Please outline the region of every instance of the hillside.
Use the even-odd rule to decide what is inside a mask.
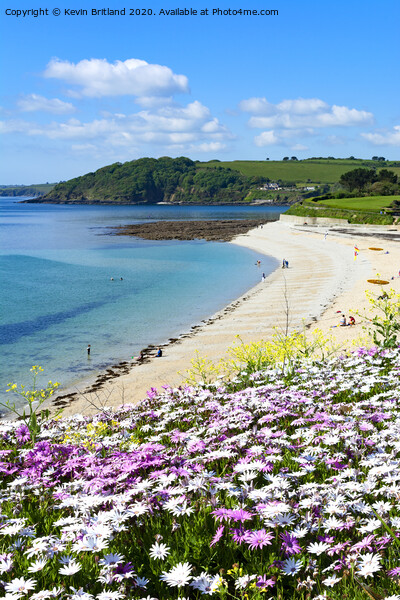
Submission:
[[[7,197],[30,196],[40,196],[44,195],[52,190],[56,184],[51,184],[48,183],[44,184],[35,184],[27,186],[22,185],[8,186],[0,186],[0,197]]]
[[[153,204],[161,202],[180,204],[228,204],[261,202],[283,204],[291,204],[308,197],[329,193],[331,186],[337,185],[341,176],[350,170],[360,168],[374,169],[377,173],[388,168],[400,177],[400,162],[351,159],[320,159],[269,161],[240,161],[222,162],[215,160],[204,163],[184,157],[175,158],[163,157],[158,159],[144,158],[124,163],[114,163],[82,176],[55,185],[42,196],[28,201],[33,202],[78,204]],[[279,189],[259,189],[268,182],[279,183]]]
[[[221,167],[233,169],[248,177],[264,177],[274,181],[281,180],[285,182],[292,182],[298,185],[317,184],[333,184],[337,182],[343,174],[350,170],[361,167],[378,169],[383,168],[389,168],[400,176],[400,161],[376,161],[360,159],[336,159],[322,158],[320,159],[293,160],[281,161],[240,161],[242,160],[221,162],[217,161],[211,161],[207,163],[201,163],[203,167],[210,168],[215,167],[216,164]]]
[[[366,196],[362,197],[338,198],[328,198],[305,200],[294,205],[288,210],[286,214],[306,218],[312,217],[342,219],[346,222],[356,224],[371,224],[390,225],[397,222],[398,213],[393,207],[395,203],[400,202],[400,196]]]
[[[155,204],[161,202],[207,204],[243,202],[251,188],[263,183],[264,178],[244,176],[237,171],[217,165],[206,169],[185,157],[175,158],[163,157],[159,159],[144,158],[122,164],[116,163],[102,168],[92,173],[57,184],[52,191],[34,202],[59,203]]]

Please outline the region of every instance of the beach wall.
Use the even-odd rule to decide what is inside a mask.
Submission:
[[[280,217],[280,221],[287,223],[295,224],[299,224],[303,225],[305,222],[309,225],[339,225],[344,226],[348,225],[347,220],[343,219],[332,218],[324,217],[301,216],[281,214]]]
[[[390,225],[368,224],[350,224],[347,220],[334,218],[305,216],[301,216],[281,214],[279,220],[287,224],[300,225],[308,224],[306,225],[327,226],[335,226],[348,227],[353,229],[358,228],[359,230],[370,229],[380,231],[399,229],[399,226],[394,224]]]

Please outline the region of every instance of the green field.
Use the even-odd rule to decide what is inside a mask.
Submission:
[[[342,219],[348,223],[361,224],[384,224],[389,225],[394,222],[394,216],[386,211],[395,200],[400,200],[400,195],[395,196],[375,196],[354,198],[332,199],[320,200],[316,199],[310,200],[304,200],[294,205],[288,210],[286,214],[293,215],[305,218],[310,217],[329,218]]]
[[[382,163],[370,160],[331,159],[309,159],[301,161],[236,161],[197,163],[202,167],[222,166],[237,170],[247,176],[259,176],[266,177],[273,181],[281,180],[294,182],[299,185],[316,184],[332,184],[337,183],[342,174],[350,170],[362,167],[365,168],[385,168],[393,171],[400,176],[400,163],[398,162],[389,161]],[[391,166],[394,164],[399,166]]]
[[[47,193],[53,189],[56,184],[44,183],[46,184],[33,184],[29,186],[0,186],[0,196],[8,196],[12,197],[17,196],[30,196],[43,195]]]
[[[373,196],[369,197],[335,199],[324,200],[317,203],[320,206],[324,206],[332,208],[344,209],[351,210],[369,212],[379,212],[384,209],[389,207],[393,202],[395,200],[400,200],[400,196]]]

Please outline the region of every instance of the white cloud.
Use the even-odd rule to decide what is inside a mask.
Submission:
[[[254,137],[254,142],[256,146],[261,147],[277,145],[287,147],[293,150],[302,151],[309,150],[308,146],[298,143],[293,144],[293,138],[298,138],[301,134],[304,138],[310,136],[314,133],[312,129],[306,130],[296,130],[284,131],[286,130],[277,131],[271,130],[265,131]]]
[[[80,92],[70,91],[72,95],[79,97],[95,97],[129,95],[137,96],[145,98],[157,96],[170,96],[177,93],[187,93],[189,89],[187,76],[177,75],[168,67],[156,64],[150,64],[143,60],[133,58],[123,61],[117,61],[110,63],[105,59],[87,59],[74,63],[54,58],[49,63],[43,74],[45,78],[54,78],[79,87]]]
[[[282,128],[286,129],[297,128],[319,128],[339,126],[352,126],[370,123],[373,121],[373,115],[365,111],[359,111],[355,109],[350,109],[346,107],[333,106],[326,112],[307,114],[298,114],[286,112],[279,113],[269,117],[259,116],[252,116],[249,120],[250,127],[255,128]]]
[[[96,150],[96,146],[93,144],[73,144],[71,147],[72,150],[82,152],[86,152]]]
[[[222,143],[218,142],[211,142],[209,143],[204,143],[192,146],[190,150],[204,152],[206,153],[209,152],[217,152],[225,149],[226,145]]]
[[[325,111],[329,109],[329,105],[323,101],[317,98],[307,99],[300,98],[295,100],[284,100],[277,105],[276,106],[279,112],[289,112],[293,114],[306,115],[313,114]]]
[[[290,146],[294,149],[302,150],[309,149],[298,141],[295,145],[290,145],[290,139],[314,136],[318,135],[318,130],[325,128],[360,126],[373,122],[373,114],[366,111],[335,105],[330,106],[325,102],[317,98],[306,99],[302,98],[294,99],[286,99],[277,104],[269,103],[265,97],[260,98],[250,98],[241,102],[238,107],[243,111],[250,114],[248,124],[251,128],[266,129],[254,138],[255,145],[260,147],[272,145]]]
[[[253,114],[260,115],[266,115],[275,114],[276,111],[275,106],[267,101],[266,98],[258,98],[254,97],[246,100],[240,101],[239,106],[240,110]]]
[[[400,125],[398,125],[393,127],[393,131],[389,132],[377,133],[362,133],[361,135],[370,142],[375,145],[383,145],[400,146]]]
[[[296,144],[290,148],[293,150],[296,151],[304,151],[309,149],[308,147],[302,144]]]
[[[305,99],[301,98],[294,100],[284,100],[275,105],[267,101],[265,97],[259,98],[254,97],[240,102],[239,107],[243,112],[247,112],[254,115],[267,116],[275,115],[283,113],[300,114],[312,114],[329,109],[329,105],[319,99]]]
[[[22,120],[11,120],[7,121],[0,121],[0,133],[4,134],[13,133],[26,133],[30,124]]]
[[[281,138],[277,136],[273,130],[269,130],[271,131],[265,131],[263,132],[259,135],[254,138],[254,141],[256,146],[261,147],[272,145],[276,145],[280,143],[281,143]]]
[[[284,100],[277,104],[270,103],[264,98],[251,98],[241,102],[239,106],[242,111],[250,113],[249,125],[254,128],[283,129],[321,128],[325,127],[362,125],[373,121],[373,113],[344,106],[330,105],[317,98],[308,99]]]
[[[81,151],[86,148],[90,151],[94,148],[118,148],[130,150],[132,147],[141,148],[150,144],[157,145],[158,149],[178,146],[184,150],[189,151],[194,148],[200,151],[208,151],[219,150],[225,147],[225,142],[233,138],[228,129],[212,116],[208,108],[199,102],[195,101],[185,106],[168,105],[154,111],[142,110],[130,115],[116,114],[112,115],[106,114],[101,118],[86,122],[71,118],[64,122],[54,122],[44,125],[21,120],[5,122],[0,122],[0,128],[6,133],[22,133],[28,136],[44,137],[49,139],[70,142],[73,150]]]
[[[62,101],[56,98],[50,99],[44,97],[36,94],[30,94],[25,96],[24,96],[18,100],[17,105],[20,110],[24,112],[42,111],[57,114],[65,114],[73,112],[77,109],[70,103]]]
[[[335,146],[336,145],[341,145],[345,144],[348,140],[343,136],[334,135],[330,135],[325,138],[325,143]]]

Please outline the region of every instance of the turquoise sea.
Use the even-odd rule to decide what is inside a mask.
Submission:
[[[1,278],[0,315],[0,398],[4,401],[7,384],[13,382],[29,384],[31,365],[38,364],[46,369],[41,384],[49,380],[58,381],[66,388],[117,362],[129,359],[149,344],[165,343],[224,306],[260,281],[260,270],[268,274],[278,266],[277,261],[232,244],[196,241],[170,241],[158,242],[106,235],[106,227],[147,221],[214,219],[263,217],[274,221],[287,207],[240,207],[102,206],[80,206],[25,204],[14,198],[0,198],[0,274]],[[86,348],[90,342],[92,349],[91,357],[87,357]],[[259,257],[263,261],[260,269],[254,265]]]

